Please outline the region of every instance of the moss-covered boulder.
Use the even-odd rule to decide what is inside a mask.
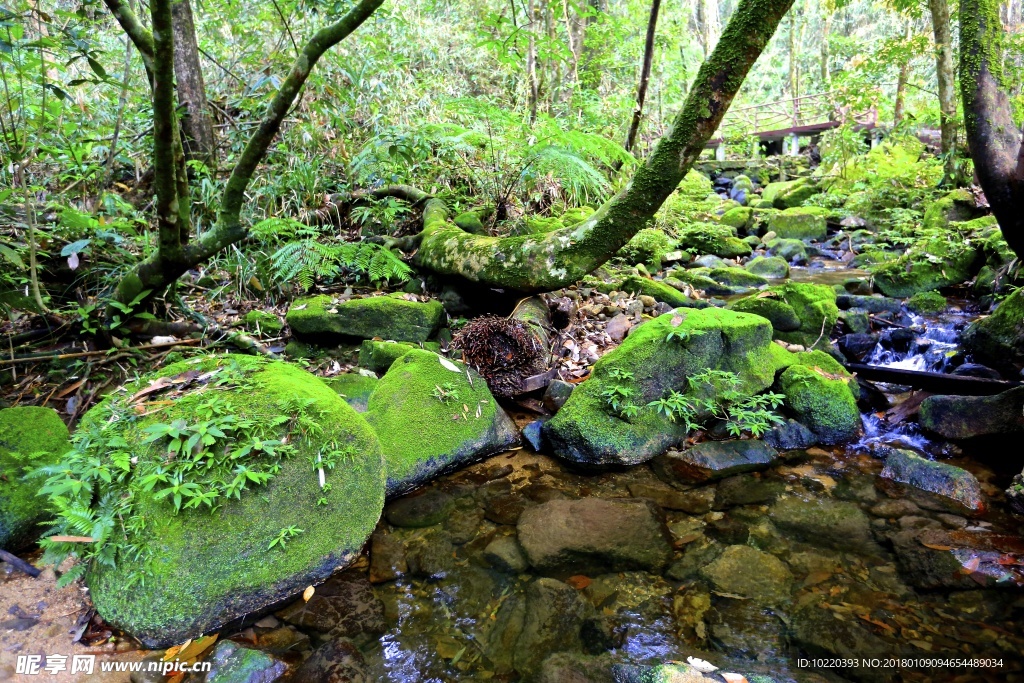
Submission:
[[[808,256],[806,247],[801,240],[793,239],[782,239],[777,237],[768,241],[767,245],[769,254],[785,259],[789,264],[798,265],[806,264],[808,260]]]
[[[834,444],[850,441],[861,433],[861,420],[856,398],[858,391],[856,381],[837,361],[820,351],[797,354],[797,362],[784,370],[779,377],[778,384],[781,393],[785,394],[785,406],[797,421],[809,428],[823,444]]]
[[[341,398],[358,412],[366,412],[368,405],[369,397],[380,380],[371,373],[365,374],[359,372],[348,372],[324,380]]]
[[[229,621],[261,610],[323,580],[355,559],[378,521],[384,502],[385,467],[377,438],[370,426],[323,381],[297,366],[256,356],[208,356],[173,364],[120,390],[87,413],[74,437],[75,448],[62,459],[66,474],[52,476],[48,484],[94,520],[91,532],[80,511],[61,517],[60,533],[90,533],[97,541],[89,545],[57,543],[53,547],[84,554],[85,579],[98,612],[109,622],[129,632],[150,648],[166,647],[220,627]],[[65,485],[77,480],[89,486],[76,492]]]
[[[967,349],[981,360],[1003,366],[1009,363],[1024,362],[1024,289],[1018,289],[1000,303],[992,314],[973,323],[962,334],[962,343]]]
[[[626,262],[633,265],[640,264],[645,264],[655,270],[660,269],[663,255],[673,249],[673,240],[662,231],[655,228],[646,228],[639,231],[618,253]]]
[[[807,178],[802,178],[794,180],[767,184],[762,193],[762,200],[779,209],[785,209],[801,206],[807,199],[821,192],[821,188]]]
[[[50,511],[37,496],[39,480],[26,480],[25,475],[36,468],[55,464],[70,447],[68,430],[56,411],[48,408],[25,406],[0,410],[0,548],[11,550],[19,549],[35,541],[41,531],[38,525],[50,518]]]
[[[767,285],[768,279],[739,267],[728,267],[677,269],[671,272],[672,279],[683,282],[710,295],[730,295],[747,293],[753,289]]]
[[[718,225],[711,223],[693,223],[683,227],[680,231],[679,247],[700,254],[711,254],[724,258],[746,257],[752,253],[752,248],[737,237],[734,229],[726,225]]]
[[[981,265],[980,253],[970,235],[964,235],[949,230],[941,234],[933,234],[916,241],[902,256],[870,268],[873,274],[876,287],[887,296],[905,298],[921,292],[929,291],[962,283],[970,279]]]
[[[993,396],[931,396],[922,401],[919,419],[921,426],[928,431],[949,439],[967,439],[984,436],[1005,435],[1018,435],[1024,432],[1024,388],[1018,387]]]
[[[358,361],[359,366],[377,373],[382,373],[388,370],[394,361],[412,349],[423,348],[430,351],[440,352],[440,344],[436,342],[423,342],[419,343],[372,340],[364,340],[360,346]]]
[[[483,378],[463,364],[446,359],[430,351],[412,350],[396,360],[370,396],[366,417],[378,434],[386,462],[388,497],[412,490],[441,473],[518,445],[519,433],[512,421],[496,402]]]
[[[355,338],[368,339],[379,338],[400,341],[418,342],[427,340],[438,329],[444,314],[442,304],[437,300],[421,301],[413,295],[396,293],[388,295],[344,300],[325,295],[296,300],[289,309],[286,319],[295,335],[303,341],[332,341]]]
[[[796,239],[807,242],[824,240],[827,235],[827,226],[825,216],[813,207],[809,208],[796,207],[784,210],[771,216],[768,225],[769,230],[775,232],[779,239]]]
[[[275,334],[283,330],[284,324],[277,315],[257,309],[251,311],[245,315],[242,321],[245,327],[250,330],[266,334]]]
[[[829,344],[830,334],[838,319],[839,311],[836,305],[836,293],[831,287],[816,284],[788,282],[770,287],[763,292],[734,301],[729,306],[733,310],[760,315],[772,321],[774,329],[774,338],[793,344],[799,344],[809,348],[813,347],[822,348]],[[799,326],[794,327],[795,321],[799,321]]]
[[[544,425],[544,432],[556,455],[579,464],[597,466],[620,464],[635,464],[649,460],[686,437],[686,427],[668,420],[647,404],[665,397],[669,391],[691,391],[686,378],[710,368],[733,372],[741,379],[739,390],[754,394],[768,387],[775,373],[769,350],[771,326],[761,317],[713,308],[667,313],[634,329],[622,344],[597,362],[589,379],[579,385],[554,418]]]
[[[723,214],[719,219],[722,224],[732,227],[741,234],[746,234],[748,229],[753,223],[753,209],[749,207],[734,207]]]
[[[695,301],[671,285],[638,275],[625,278],[618,287],[622,291],[640,295],[650,296],[659,301],[674,307],[692,307]]]
[[[748,262],[743,266],[751,273],[767,278],[776,279],[783,279],[788,277],[790,269],[789,264],[786,259],[778,256],[758,256]]]
[[[979,212],[974,198],[970,191],[964,188],[958,188],[948,193],[939,199],[930,203],[925,210],[924,217],[924,228],[929,229],[935,229],[942,230],[948,228],[951,222],[968,221],[978,216]]]
[[[933,291],[920,292],[912,296],[907,302],[907,308],[915,313],[927,315],[941,313],[947,308],[948,304],[947,299],[937,292]]]

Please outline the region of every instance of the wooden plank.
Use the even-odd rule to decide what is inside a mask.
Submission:
[[[909,386],[936,394],[975,396],[995,395],[1011,389],[1024,386],[1024,382],[1008,381],[893,368],[875,366],[859,363],[844,363],[845,368],[864,380]]]

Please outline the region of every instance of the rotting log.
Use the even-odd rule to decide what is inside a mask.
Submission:
[[[1017,387],[1024,386],[1024,382],[1008,381],[913,370],[875,366],[859,363],[843,363],[846,369],[861,378],[869,381],[908,386],[936,394],[977,396],[994,395]]]

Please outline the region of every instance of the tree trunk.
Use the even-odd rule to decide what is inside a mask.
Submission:
[[[625,150],[632,152],[642,117],[652,65],[656,27],[661,1],[653,0],[652,2],[646,34],[643,60],[635,106],[625,145]]]
[[[910,57],[908,56],[900,66],[897,82],[894,107],[894,126],[899,126],[903,119],[905,102],[906,87],[909,76],[910,64]],[[907,19],[905,34],[905,42],[909,44],[912,37],[912,19]]]
[[[830,47],[829,40],[833,19],[833,13],[826,7],[824,10],[825,14],[823,18],[823,33],[821,38],[820,67],[820,74],[822,85],[825,90],[831,90],[832,84],[830,66]]]
[[[584,222],[540,236],[498,238],[470,234],[449,223],[447,207],[438,199],[425,198],[424,227],[414,260],[417,265],[440,274],[459,276],[481,284],[527,292],[549,291],[577,281],[608,260],[653,218],[654,214],[686,175],[717,127],[750,70],[790,6],[793,0],[741,0],[714,52],[701,67],[681,112],[677,115],[669,133],[663,137],[627,186]]]
[[[531,125],[536,121],[539,95],[539,84],[537,70],[537,54],[535,33],[536,29],[536,13],[534,0],[527,0],[527,26],[529,26],[526,65],[528,84],[528,100],[529,120]]]
[[[947,0],[929,0],[929,4],[936,47],[936,66],[940,111],[941,151],[944,156],[944,184],[955,183],[957,175],[955,154],[956,144],[956,112],[955,79],[953,64],[949,7]]]
[[[960,0],[960,57],[961,91],[964,107],[967,138],[978,179],[1009,246],[1019,257],[1024,258],[1024,168],[1024,143],[1020,130],[1014,123],[1010,99],[1003,89],[1003,45],[1005,38],[999,16],[999,3],[995,0]]]
[[[172,16],[174,40],[174,71],[178,104],[184,109],[180,124],[183,134],[183,152],[186,160],[198,160],[212,168],[216,166],[216,143],[212,121],[207,102],[204,80],[201,68],[190,0],[175,0],[172,5]]]

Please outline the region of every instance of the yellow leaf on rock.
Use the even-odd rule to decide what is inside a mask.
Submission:
[[[303,599],[306,603],[312,598],[315,592],[315,586],[308,586],[303,593]]]

